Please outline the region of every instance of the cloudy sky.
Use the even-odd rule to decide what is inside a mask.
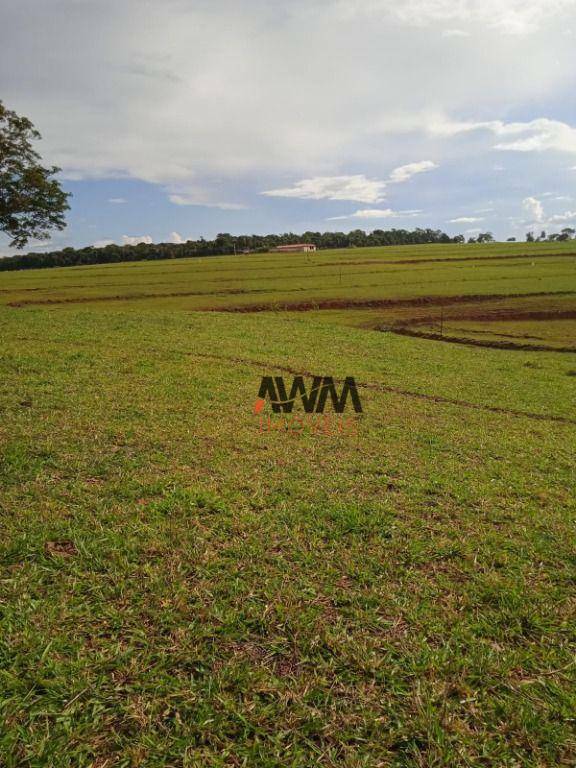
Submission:
[[[40,148],[46,162],[60,165],[65,186],[73,195],[68,230],[55,236],[48,248],[109,242],[174,241],[225,232],[237,233],[431,226],[456,234],[490,230],[498,237],[523,236],[528,229],[557,231],[576,222],[576,0],[46,0],[0,0],[0,97],[7,106],[30,117],[44,135]]]

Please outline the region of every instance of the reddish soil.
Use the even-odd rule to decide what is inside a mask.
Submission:
[[[459,337],[442,334],[435,332],[428,332],[419,330],[409,327],[400,327],[386,330],[399,335],[463,345],[496,349],[524,351],[538,351],[568,353],[576,353],[576,346],[568,347],[561,346],[557,347],[541,344],[517,343],[519,342],[478,339],[471,337]]]
[[[213,311],[249,313],[276,311],[300,312],[322,310],[361,309],[365,308],[376,309],[429,306],[449,306],[470,303],[480,303],[522,298],[575,295],[575,291],[558,291],[556,292],[512,293],[508,294],[472,294],[448,296],[425,296],[400,299],[326,299],[314,301],[293,302],[235,305],[210,310]]]

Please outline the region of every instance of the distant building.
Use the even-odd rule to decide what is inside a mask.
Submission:
[[[285,252],[289,253],[294,252],[307,252],[316,251],[317,249],[316,244],[305,243],[298,243],[300,244],[281,245],[276,247],[275,252]]]

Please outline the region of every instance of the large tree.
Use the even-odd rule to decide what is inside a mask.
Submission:
[[[49,239],[51,229],[62,230],[65,226],[64,214],[69,207],[67,202],[68,194],[63,191],[54,176],[60,170],[55,167],[44,168],[40,163],[41,158],[34,148],[32,142],[39,139],[40,135],[28,118],[19,116],[14,111],[8,110],[0,101],[0,229],[11,238],[11,247],[23,248],[30,239]]]

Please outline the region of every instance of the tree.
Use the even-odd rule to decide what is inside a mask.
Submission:
[[[477,242],[482,243],[493,242],[494,240],[492,233],[488,232],[484,233],[479,233],[477,240]]]
[[[303,242],[315,243],[319,248],[377,247],[410,244],[461,242],[461,236],[451,238],[440,230],[418,229],[411,231],[400,229],[385,230],[377,229],[370,234],[358,229],[350,233],[336,232],[315,232],[236,236],[228,233],[220,233],[214,240],[207,240],[201,237],[197,240],[188,240],[184,243],[141,243],[137,245],[118,245],[113,243],[102,247],[89,246],[78,249],[68,247],[58,251],[39,253],[32,253],[0,259],[0,272],[21,269],[33,269],[81,265],[199,257],[246,251],[265,253],[279,245]]]
[[[534,239],[534,235],[532,232],[528,232],[526,235],[526,242],[534,242],[535,238]]]
[[[40,163],[41,158],[32,145],[32,141],[40,139],[40,135],[28,118],[19,116],[13,111],[6,109],[0,100],[0,230],[6,233],[11,239],[11,247],[23,248],[30,239],[50,239],[49,230],[54,229],[62,230],[65,226],[64,212],[70,208],[67,202],[68,194],[62,190],[58,181],[53,176],[60,170],[56,167],[45,168]]]

